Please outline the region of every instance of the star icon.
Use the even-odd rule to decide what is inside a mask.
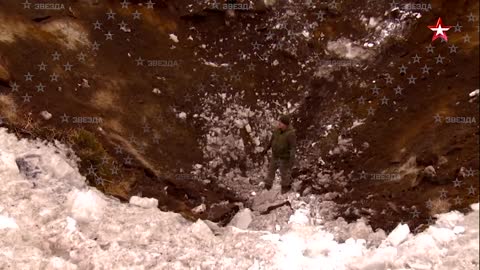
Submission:
[[[138,66],[143,66],[143,64],[145,60],[140,57],[139,57],[135,60],[137,65]]]
[[[103,34],[106,36],[106,40],[112,40],[113,36],[113,35],[110,31],[106,34]]]
[[[462,203],[463,199],[458,196],[456,196],[456,198],[454,200],[456,205],[460,205]]]
[[[96,51],[97,50],[99,49],[100,45],[98,42],[94,41],[94,42],[92,46],[92,50]]]
[[[52,55],[53,61],[56,61],[60,59],[61,54],[59,54],[56,50]]]
[[[426,206],[429,210],[430,209],[433,207],[433,202],[430,198],[428,201],[427,199]]]
[[[67,113],[65,113],[61,116],[61,120],[63,124],[64,122],[67,123],[69,122],[69,117],[71,117],[65,114]]]
[[[128,157],[124,158],[124,163],[127,165],[131,165],[132,161],[132,159],[129,155]]]
[[[359,98],[358,99],[359,104],[363,104],[361,105],[365,104],[365,98],[362,96]]]
[[[122,20],[121,23],[118,24],[121,30],[122,29],[123,29],[127,27],[129,25]]]
[[[78,54],[77,58],[80,62],[84,62],[86,57],[86,55],[82,52]]]
[[[23,76],[25,76],[25,80],[28,81],[32,81],[32,78],[35,76],[29,73],[31,72],[29,72],[25,75]]]
[[[434,116],[435,122],[436,123],[441,123],[441,117],[438,113]]]
[[[372,92],[374,95],[378,95],[379,93],[380,88],[378,88],[375,84],[373,88],[371,88]]]
[[[411,213],[413,218],[418,218],[420,213],[415,207]]]
[[[453,44],[449,46],[450,52],[451,53],[457,53],[457,51],[458,47]]]
[[[154,3],[150,0],[148,0],[150,1],[146,3],[147,7],[147,9],[153,9],[154,7],[152,6],[156,3]]]
[[[360,174],[360,179],[366,179],[367,175],[365,171],[362,171]]]
[[[102,23],[101,23],[97,20],[94,24],[93,22],[94,28],[94,30],[99,29],[101,29]]]
[[[475,195],[476,191],[474,187],[471,185],[470,186],[468,189],[468,195]]]
[[[139,10],[136,10],[133,14],[132,12],[133,18],[134,19],[140,19],[140,16],[143,14],[137,11]]]
[[[128,8],[128,7],[130,3],[131,2],[129,2],[125,0],[120,3],[123,9],[124,8]]]
[[[368,113],[368,115],[374,115],[375,110],[374,109],[370,107],[370,108],[367,109]]]
[[[415,82],[417,78],[415,76],[414,78],[412,74],[409,78],[407,78],[409,82],[409,84],[415,84]]]
[[[393,78],[389,76],[387,76],[386,79],[385,78],[387,84],[392,84],[393,82]]]
[[[432,225],[436,223],[436,221],[433,217],[429,216],[428,220],[427,218],[427,223],[430,225]]]
[[[64,70],[67,71],[71,71],[71,68],[74,66],[72,65],[68,62],[67,63],[62,66],[64,66]]]
[[[35,87],[37,88],[37,92],[44,92],[45,88],[45,86],[41,83],[40,83]]]
[[[33,96],[28,95],[28,93],[27,93],[23,96],[22,96],[24,104],[26,102],[30,102],[30,101],[32,97]]]
[[[435,32],[436,32],[432,38],[432,42],[438,38],[445,39],[443,40],[448,41],[448,37],[447,36],[444,32],[448,31],[451,27],[452,26],[448,26],[442,27],[442,21],[440,17],[439,17],[435,26],[428,26],[429,29]]]
[[[423,58],[417,55],[419,54],[416,54],[413,58],[412,56],[413,60],[413,63],[420,63],[420,59]]]
[[[474,176],[475,173],[473,169],[471,168],[470,168],[466,170],[466,177],[469,177]]]
[[[252,45],[253,45],[254,50],[256,50],[260,49],[261,44],[259,44],[259,43],[255,41]]]
[[[458,21],[457,23],[454,27],[453,25],[454,29],[454,32],[461,32],[461,28],[464,27],[460,25]]]
[[[403,88],[398,85],[395,89],[394,87],[395,94],[397,95],[397,94],[401,95],[402,93]]]
[[[381,100],[381,104],[383,105],[385,105],[383,104],[388,105],[388,100],[389,100],[385,95]]]
[[[108,165],[109,161],[109,158],[107,156],[103,156],[101,159],[101,164],[104,165]]]
[[[55,82],[58,81],[59,76],[57,75],[59,74],[53,73],[54,74],[50,75],[50,78],[52,82],[55,81]]]
[[[322,22],[323,22],[325,18],[324,19],[325,13],[325,12],[321,10],[316,13],[318,21],[319,19],[321,23]]]
[[[23,3],[22,2],[24,9],[30,9],[30,7],[31,3],[27,2],[29,1],[27,0]]]
[[[476,20],[476,16],[473,15],[473,13],[470,13],[467,17],[469,22],[472,22]]]
[[[46,71],[46,69],[47,65],[43,62],[37,66],[39,66],[39,71]]]
[[[457,178],[452,182],[454,183],[454,187],[460,187],[462,183],[463,182],[457,179],[459,178]]]
[[[87,175],[91,175],[95,174],[95,169],[91,163],[89,168],[87,168]]]
[[[248,71],[255,71],[255,65],[253,63],[249,63],[251,64],[247,65],[248,67]]]
[[[11,88],[11,91],[14,92],[18,92],[19,88],[19,85],[15,82],[14,82],[10,84]]]
[[[439,63],[443,64],[443,59],[444,61],[445,57],[443,57],[440,55],[439,55],[435,58],[436,60],[437,65]]]
[[[119,170],[120,169],[116,166],[112,166],[111,170],[111,174],[113,175],[117,175]]]
[[[115,18],[116,13],[115,13],[110,9],[108,13],[106,13],[108,17],[107,18],[108,20],[112,19],[116,19]]]
[[[433,47],[430,43],[426,48],[427,49],[427,53],[434,53],[434,45]]]
[[[425,64],[424,67],[420,68],[422,69],[422,74],[426,73],[429,74],[429,70],[432,69]]]
[[[116,147],[115,145],[115,153],[118,154],[122,154],[123,152],[122,148],[121,147],[117,145]]]
[[[400,74],[406,74],[407,67],[406,66],[402,64],[403,65],[399,67],[400,71]]]
[[[446,198],[447,196],[447,191],[444,189],[443,188],[440,192],[440,198]]]
[[[469,34],[467,34],[469,33],[465,34],[464,38],[463,36],[464,43],[470,43],[471,39]]]

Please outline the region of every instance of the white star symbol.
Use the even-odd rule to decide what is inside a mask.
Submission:
[[[395,93],[396,94],[400,94],[401,96],[403,88],[399,86],[398,85],[395,89],[394,87]]]
[[[464,27],[460,25],[458,21],[457,23],[454,27],[454,32],[461,32],[461,28]]]
[[[103,25],[97,20],[94,24],[93,22],[94,28],[94,30],[99,29],[101,29],[101,25]]]
[[[31,3],[27,2],[29,1],[27,0],[23,3],[22,3],[24,7],[24,9],[30,9],[30,7]]]
[[[450,51],[450,53],[456,53],[458,48],[458,47],[453,44],[452,43],[449,47]]]
[[[106,40],[112,40],[113,39],[113,35],[110,31],[106,34],[103,34],[106,36]]]
[[[35,76],[29,73],[31,72],[29,72],[25,75],[23,76],[25,76],[25,80],[28,81],[32,81],[32,78]]]
[[[18,92],[19,88],[19,86],[16,82],[12,82],[14,83],[10,83],[12,84],[10,85],[12,90],[10,91],[14,92]]]
[[[434,47],[430,44],[426,47],[427,49],[427,53],[433,53],[434,51],[433,52]]]
[[[406,73],[407,67],[402,64],[403,65],[399,67],[400,71],[400,75],[402,73]]]
[[[45,88],[45,86],[41,83],[40,83],[35,87],[37,88],[37,92],[44,92]]]
[[[408,78],[409,84],[415,84],[415,80],[418,79],[412,76],[414,75],[412,75]]]
[[[434,116],[435,122],[436,123],[440,123],[441,121],[441,117],[438,113]]]
[[[27,94],[29,93],[26,93],[23,97],[22,95],[23,99],[23,102],[30,102],[30,99],[33,97]]]
[[[125,0],[122,2],[121,3],[122,8],[128,8],[128,7],[130,3],[127,1]]]
[[[436,63],[438,64],[439,63],[443,64],[443,59],[444,61],[445,57],[443,57],[440,55],[439,54],[436,58]]]
[[[135,60],[137,64],[137,66],[141,66],[139,65],[143,66],[143,64],[144,60],[140,57],[139,57]]]
[[[46,71],[46,69],[47,65],[43,62],[42,63],[37,66],[39,66],[39,70],[42,71]]]
[[[142,14],[136,10],[133,14],[132,12],[133,16],[133,19],[140,19],[140,17]]]
[[[429,74],[429,70],[432,69],[425,64],[421,69],[422,69],[422,74],[426,73]]]
[[[115,17],[116,13],[115,13],[110,9],[108,13],[106,13],[108,17],[107,18],[108,20],[116,18]]]
[[[62,54],[59,54],[56,50],[52,55],[53,61],[59,60],[61,55]]]
[[[154,3],[150,0],[148,0],[150,1],[146,3],[147,7],[147,9],[153,9],[153,5],[156,3]]]
[[[417,53],[414,57],[411,57],[414,59],[413,63],[420,63],[421,56],[420,58],[420,55],[419,57]]]
[[[71,68],[74,66],[72,65],[68,62],[65,64],[64,65],[64,70],[67,71],[71,71]]]
[[[56,73],[52,73],[54,74],[50,75],[51,81],[58,81],[58,77],[59,77]]]
[[[378,95],[379,93],[379,89],[381,88],[378,88],[375,84],[373,88],[371,88],[373,94]]]

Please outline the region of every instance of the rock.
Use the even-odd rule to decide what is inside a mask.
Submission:
[[[146,198],[142,197],[132,196],[129,201],[130,204],[145,208],[157,208],[158,206],[158,200],[154,198]]]
[[[152,92],[156,94],[160,94],[161,92],[158,88],[154,88]]]
[[[272,190],[262,192],[262,193],[257,195],[254,199],[252,203],[251,209],[258,212],[263,213],[269,210],[269,209],[273,209],[282,206],[288,201],[284,198],[279,198],[279,190],[275,189],[270,189]]]
[[[186,119],[186,115],[187,116],[185,112],[182,112],[178,114],[178,117],[181,119]]]
[[[252,221],[253,219],[251,210],[247,208],[245,208],[237,213],[228,225],[231,226],[233,226],[240,229],[246,230]]]
[[[178,38],[175,34],[171,34],[170,33],[169,38],[176,43],[180,42],[179,41]]]
[[[200,214],[204,212],[205,212],[206,208],[205,204],[202,204],[192,209],[192,212],[196,214]]]
[[[220,235],[222,230],[222,228],[216,223],[209,220],[204,220],[204,222],[211,230],[214,234],[215,235]]]
[[[28,179],[33,179],[37,178],[37,176],[43,172],[40,168],[41,158],[39,155],[26,155],[26,156],[19,158],[18,157],[15,161],[20,172],[22,174]]]
[[[410,232],[409,227],[407,224],[399,224],[388,236],[386,240],[386,241],[390,242],[395,248],[397,246],[406,240]]]
[[[203,220],[199,219],[189,227],[188,230],[190,232],[197,238],[199,239],[206,240],[213,239],[215,236],[212,231],[209,227]]]
[[[436,177],[436,172],[434,167],[430,165],[431,166],[427,166],[423,171],[424,176],[427,180],[434,179],[432,178]]]
[[[47,111],[43,111],[39,114],[46,120],[48,120],[52,118],[52,114]]]
[[[480,89],[477,89],[473,91],[469,94],[469,97],[473,97],[471,98],[478,96],[480,91]]]

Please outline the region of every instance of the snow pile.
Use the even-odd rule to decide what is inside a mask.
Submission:
[[[198,220],[194,223],[187,221],[178,214],[121,202],[117,199],[108,197],[85,184],[85,178],[79,174],[75,160],[62,145],[45,144],[39,141],[20,140],[0,128],[0,269],[251,269],[318,269],[319,264],[324,269],[478,269],[479,233],[479,204],[473,205],[473,212],[465,216],[457,212],[446,213],[438,216],[437,223],[418,235],[412,235],[406,225],[401,225],[387,237],[373,232],[363,221],[347,224],[341,220],[326,222],[322,225],[313,225],[311,206],[304,203],[293,207],[297,209],[288,224],[282,224],[282,233],[275,234],[264,231],[243,230],[232,226],[219,228],[209,221]],[[15,161],[29,155],[41,156],[34,162],[40,171],[33,177],[27,178]],[[146,198],[135,198],[136,204],[152,206]],[[250,212],[245,210],[244,224],[250,223]]]

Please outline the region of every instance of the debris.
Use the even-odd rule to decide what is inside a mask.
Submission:
[[[206,208],[206,205],[204,204],[202,204],[192,209],[192,212],[197,214],[201,214],[201,213],[205,212]]]
[[[132,196],[129,201],[130,204],[138,206],[145,208],[157,208],[158,206],[158,200],[154,198],[147,198],[135,196]]]
[[[154,88],[152,92],[156,94],[161,94],[161,90],[157,88]]]
[[[169,38],[176,43],[180,42],[179,41],[176,35],[175,34],[171,34],[170,33]]]
[[[178,116],[179,118],[184,120],[184,118],[185,120],[187,116],[185,112],[182,112],[178,114]]]
[[[237,227],[237,228],[246,230],[252,221],[252,213],[250,209],[246,208],[237,213],[233,218],[228,225],[231,226]]]
[[[52,114],[47,111],[43,111],[39,114],[46,120],[48,120],[52,118]]]

